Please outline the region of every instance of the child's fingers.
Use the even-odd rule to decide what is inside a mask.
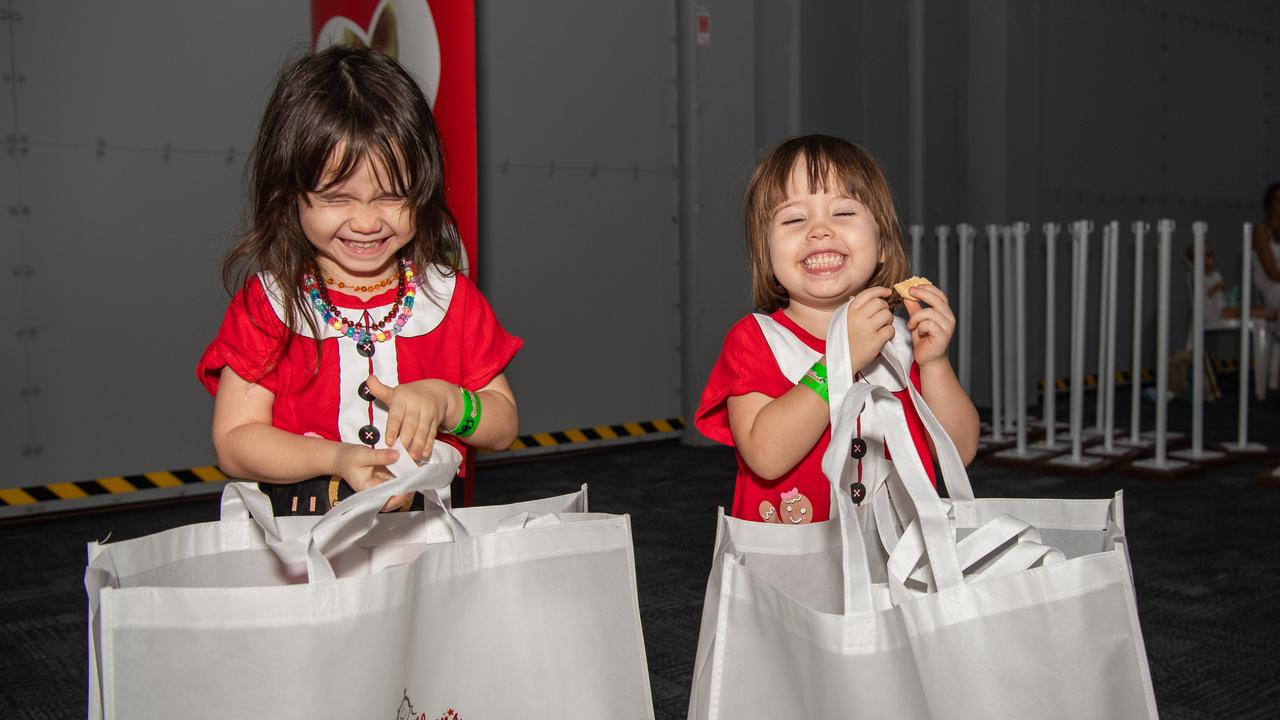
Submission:
[[[389,406],[395,389],[386,385],[379,380],[376,375],[370,374],[366,381],[366,385],[373,396],[384,404]]]
[[[419,415],[416,429],[412,436],[411,441],[407,444],[411,455],[415,459],[421,459],[424,455],[423,449],[427,447],[435,431],[435,427],[429,414],[424,409]],[[404,436],[409,437],[409,432],[406,428]]]
[[[872,286],[865,289],[855,295],[850,305],[850,310],[859,309],[875,299],[884,299],[890,296],[893,291],[889,288],[878,286]]]
[[[424,444],[419,457],[427,457],[431,452],[439,432],[435,428],[431,428],[428,433],[426,441]]]
[[[384,437],[385,444],[389,447],[393,445],[400,435],[400,431],[405,419],[406,410],[403,404],[389,406],[387,423],[385,428]]]
[[[946,295],[940,289],[933,285],[918,285],[909,290],[915,299],[923,301],[930,306],[935,307],[949,307],[949,301]]]
[[[371,448],[366,450],[361,459],[361,465],[373,467],[381,467],[390,465],[396,462],[400,456],[397,450],[388,448],[380,449],[373,449]]]
[[[893,313],[886,307],[869,317],[873,327],[879,329],[886,325],[892,325],[893,319]]]
[[[908,329],[913,331],[926,322],[932,322],[941,327],[952,327],[953,323],[939,309],[930,307],[925,309],[914,315],[908,321]]]
[[[402,442],[410,452],[411,457],[417,457],[412,444],[419,429],[420,425],[420,411],[418,412],[406,412],[400,425],[399,435],[402,439]]]
[[[916,331],[921,337],[929,337],[938,340],[944,341],[949,339],[951,334],[945,325],[939,323],[936,319],[928,318],[921,322]]]
[[[917,301],[908,297],[903,301],[906,308],[907,308],[909,317],[913,317],[921,311],[921,304]]]

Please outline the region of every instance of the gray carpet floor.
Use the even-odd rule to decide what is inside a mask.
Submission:
[[[1280,718],[1280,488],[1258,487],[1254,478],[1275,461],[1252,460],[1206,469],[1176,481],[1143,480],[1111,472],[1092,477],[1065,477],[998,468],[979,460],[969,470],[978,496],[1033,497],[1106,497],[1123,489],[1140,616],[1162,719]],[[610,451],[483,467],[478,474],[477,502],[491,505],[571,490],[588,481],[594,510],[632,514],[641,610],[657,718],[684,718],[717,509],[731,500],[734,464],[731,450],[650,443]],[[0,718],[84,718],[86,686],[85,598],[82,579],[87,540],[136,537],[179,525],[217,519],[216,500],[204,500],[0,525]],[[1274,397],[1253,405],[1250,436],[1280,447],[1280,400]],[[1207,407],[1206,431],[1209,440],[1235,439],[1235,394],[1226,387],[1226,398]],[[1172,405],[1169,422],[1175,429],[1189,426],[1187,405]]]

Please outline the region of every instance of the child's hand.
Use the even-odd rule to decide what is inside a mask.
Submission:
[[[915,361],[921,368],[940,362],[947,362],[947,350],[955,329],[956,321],[945,294],[934,285],[916,285],[908,291],[912,297],[903,298],[909,314],[908,327],[912,333]],[[929,306],[922,309],[920,301],[925,303]]]
[[[438,430],[445,422],[450,413],[450,402],[460,402],[458,387],[444,381],[431,379],[405,383],[393,388],[384,385],[371,374],[367,381],[370,392],[388,408],[388,418],[383,437],[385,444],[390,448],[400,437],[414,460],[420,460],[430,453]]]
[[[894,338],[895,332],[892,313],[889,308],[886,300],[893,291],[887,287],[869,287],[855,295],[848,309],[847,320],[850,358],[852,369],[856,372],[868,366],[880,353],[885,344]]]
[[[390,449],[374,449],[351,443],[342,443],[338,453],[336,474],[343,478],[354,490],[361,491],[375,487],[393,478],[386,466],[396,461],[399,455],[398,451]],[[393,510],[405,504],[412,498],[412,493],[393,497],[384,504],[382,512]]]

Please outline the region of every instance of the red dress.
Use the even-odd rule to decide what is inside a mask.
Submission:
[[[729,424],[727,401],[729,397],[757,392],[773,398],[783,395],[795,385],[782,372],[755,315],[748,315],[729,330],[721,353],[712,371],[695,416],[695,426],[708,438],[730,446],[735,446]],[[822,521],[830,516],[830,487],[820,465],[830,440],[830,425],[819,440],[797,465],[773,482],[760,477],[749,468],[740,452],[736,454],[738,467],[731,515],[738,518],[761,521],[774,519],[763,517],[762,502],[780,513],[784,507],[799,501],[812,507],[812,521]],[[928,444],[928,435],[907,389],[892,393],[902,404],[915,446],[930,477],[936,483],[936,476]],[[768,316],[789,330],[806,345],[821,354],[826,352],[826,340],[811,335],[780,310]],[[900,318],[894,343],[900,355],[910,353],[910,336]],[[920,390],[919,367],[912,361],[909,379]]]
[[[386,408],[361,396],[361,385],[371,373],[388,386],[426,379],[439,379],[477,391],[502,373],[523,342],[505,331],[480,291],[462,274],[446,275],[436,266],[418,274],[419,287],[411,315],[398,336],[375,344],[371,355],[364,357],[354,341],[317,320],[321,331],[321,360],[317,372],[314,338],[305,326],[294,329],[291,345],[274,369],[268,368],[277,340],[286,331],[281,301],[274,278],[263,273],[250,279],[230,303],[218,333],[197,364],[197,376],[211,394],[216,394],[223,366],[273,392],[272,425],[285,431],[343,442],[376,445],[387,423]],[[385,317],[395,300],[395,286],[367,300],[330,290],[329,297],[347,319],[358,320],[367,312],[375,323]],[[466,456],[472,450],[454,437],[442,434],[436,437],[455,446]],[[370,426],[378,437],[370,443]]]

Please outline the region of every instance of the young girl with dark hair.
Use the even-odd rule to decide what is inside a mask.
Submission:
[[[348,494],[385,482],[400,453],[391,447],[399,442],[415,461],[427,456],[434,441],[442,439],[466,453],[473,447],[502,449],[513,441],[517,424],[516,403],[503,372],[522,342],[505,332],[483,296],[461,271],[463,252],[454,221],[445,203],[442,149],[430,109],[417,83],[395,61],[376,51],[339,46],[301,58],[285,69],[264,114],[253,156],[249,231],[225,258],[224,281],[234,295],[219,331],[197,365],[198,378],[215,397],[212,436],[219,463],[230,476],[258,480],[279,514],[322,514]],[[408,509],[413,496],[390,500],[384,510]]]

